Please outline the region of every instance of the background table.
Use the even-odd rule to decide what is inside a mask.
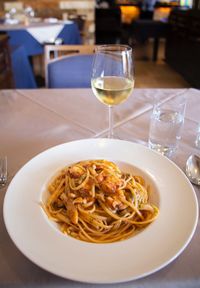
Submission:
[[[0,32],[6,32],[10,38],[9,42],[11,46],[24,46],[27,56],[32,56],[42,54],[44,50],[44,43],[41,43],[36,40],[28,31],[29,28],[34,28],[41,29],[45,27],[51,30],[51,28],[57,25],[63,24],[63,28],[57,36],[57,38],[62,38],[63,40],[63,44],[80,44],[81,42],[80,33],[77,24],[73,22],[65,24],[64,22],[59,22],[54,24],[48,23],[38,23],[27,25],[17,24],[19,25],[5,25],[1,24],[0,27]]]
[[[71,89],[51,90],[44,89],[40,90],[0,90],[0,128],[1,134],[0,155],[6,154],[8,158],[10,180],[24,164],[37,154],[57,144],[79,139],[105,136],[108,127],[107,114],[107,108],[96,99],[90,89]],[[3,220],[2,209],[4,196],[6,192],[6,188],[0,191],[0,261],[0,287],[81,287],[96,287],[149,288],[166,287],[195,288],[200,287],[200,251],[199,247],[200,224],[198,223],[197,229],[191,241],[181,255],[170,264],[156,273],[142,279],[121,284],[107,285],[93,285],[75,282],[57,277],[41,269],[27,259],[15,246],[7,234]],[[200,91],[192,89],[135,89],[132,96],[124,103],[115,108],[115,132],[126,140],[135,141],[147,145],[149,121],[152,108],[153,96],[157,93],[168,99],[180,93],[186,93],[188,100],[184,128],[179,148],[173,160],[180,168],[184,170],[186,158],[191,154],[200,152],[194,146],[197,126],[199,120]],[[200,191],[195,187],[197,197],[200,204]]]
[[[0,24],[0,33],[5,32],[9,37],[9,43],[11,50],[12,70],[14,78],[15,85],[14,87],[18,89],[30,89],[37,88],[34,72],[33,56],[38,55],[43,55],[45,43],[38,41],[38,38],[44,37],[44,40],[46,35],[41,35],[42,37],[34,37],[34,32],[32,35],[30,32],[35,29],[36,35],[44,34],[46,33],[48,35],[46,37],[50,37],[49,41],[52,40],[51,33],[55,36],[55,28],[57,27],[59,32],[56,38],[61,38],[64,44],[81,44],[80,32],[76,23],[70,21],[66,22],[60,21],[54,24],[50,23],[31,23],[30,25],[18,24],[16,25]],[[44,32],[48,29],[48,33]],[[43,63],[41,60],[41,66]]]
[[[134,20],[131,25],[132,37],[141,44],[145,44],[146,42],[149,38],[153,38],[154,42],[153,43],[153,50],[152,61],[157,61],[157,60],[159,45],[160,38],[166,38],[168,33],[169,25],[167,22],[145,19],[141,19],[137,20]]]
[[[26,53],[24,46],[13,46],[11,50],[11,61],[15,88],[23,89],[27,88],[28,89],[33,89],[37,88],[37,86],[33,72],[32,67]]]

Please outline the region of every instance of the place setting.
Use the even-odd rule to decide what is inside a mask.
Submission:
[[[199,108],[200,103],[199,78],[196,68],[198,61],[196,54],[198,29],[193,12],[197,11],[198,3],[168,3],[167,7],[161,3],[101,0],[95,1],[66,1],[47,3],[41,0],[40,3],[23,1],[2,4],[0,32],[1,52],[0,66],[4,64],[0,77],[0,122],[1,134],[0,157],[0,199],[1,209],[0,286],[19,287],[64,287],[85,288],[89,286],[102,288],[111,287],[131,288],[136,287],[197,288],[200,284],[199,250],[200,152],[200,127]],[[184,46],[185,41],[191,41],[192,36],[193,45]],[[180,30],[178,23],[184,23],[184,29]],[[187,50],[187,62],[183,56]],[[32,85],[26,80],[31,77]],[[194,55],[197,60],[192,62]]]
[[[198,203],[194,189],[182,170],[169,159],[178,147],[184,116],[186,100],[184,95],[180,94],[173,97],[168,101],[160,101],[156,97],[151,118],[149,137],[149,147],[122,139],[115,138],[113,131],[112,107],[121,103],[132,93],[134,82],[132,50],[128,45],[102,45],[95,50],[91,80],[93,92],[97,99],[109,106],[109,129],[107,138],[95,138],[72,141],[50,148],[35,156],[22,167],[16,174],[9,185],[5,195],[3,211],[6,228],[11,238],[20,251],[29,259],[40,267],[56,275],[73,280],[90,283],[120,283],[138,279],[158,271],[169,264],[181,254],[190,242],[196,229],[198,218]],[[162,149],[162,141],[165,136],[167,145]],[[121,262],[126,263],[126,269],[122,269]],[[187,206],[187,213],[181,208]]]

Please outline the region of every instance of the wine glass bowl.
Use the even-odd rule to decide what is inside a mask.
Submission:
[[[91,84],[93,92],[97,99],[109,107],[109,131],[108,138],[114,138],[113,129],[113,120],[112,107],[121,103],[125,101],[129,97],[132,92],[134,85],[133,61],[132,52],[132,48],[126,45],[120,45],[115,44],[111,45],[106,45],[96,46],[93,65]]]

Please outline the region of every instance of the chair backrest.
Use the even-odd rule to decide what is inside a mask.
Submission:
[[[8,44],[8,39],[10,38],[6,35],[0,35],[0,89],[4,89],[13,88],[14,86],[12,70],[11,61],[10,48]]]
[[[94,45],[45,45],[45,77],[46,87],[51,88],[65,88],[69,87],[73,88],[77,87],[83,88],[90,87],[90,83],[91,71],[92,67],[93,55],[95,47]]]

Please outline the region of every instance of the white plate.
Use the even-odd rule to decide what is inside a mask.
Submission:
[[[88,139],[66,143],[52,148],[40,154],[27,163],[16,175],[8,187],[4,203],[4,219],[8,233],[20,251],[36,264],[44,269],[62,277],[74,280],[93,283],[111,283],[122,282],[140,278],[157,271],[168,264],[180,254],[191,240],[197,224],[198,214],[198,205],[196,196],[192,186],[184,174],[173,162],[141,145],[119,140],[99,139]],[[143,176],[154,190],[153,199],[159,207],[160,211],[159,218],[137,235],[124,241],[106,244],[94,244],[76,240],[61,233],[46,216],[39,205],[45,190],[46,184],[54,173],[62,167],[77,161],[96,158],[112,160],[118,163],[126,170],[134,170]]]

